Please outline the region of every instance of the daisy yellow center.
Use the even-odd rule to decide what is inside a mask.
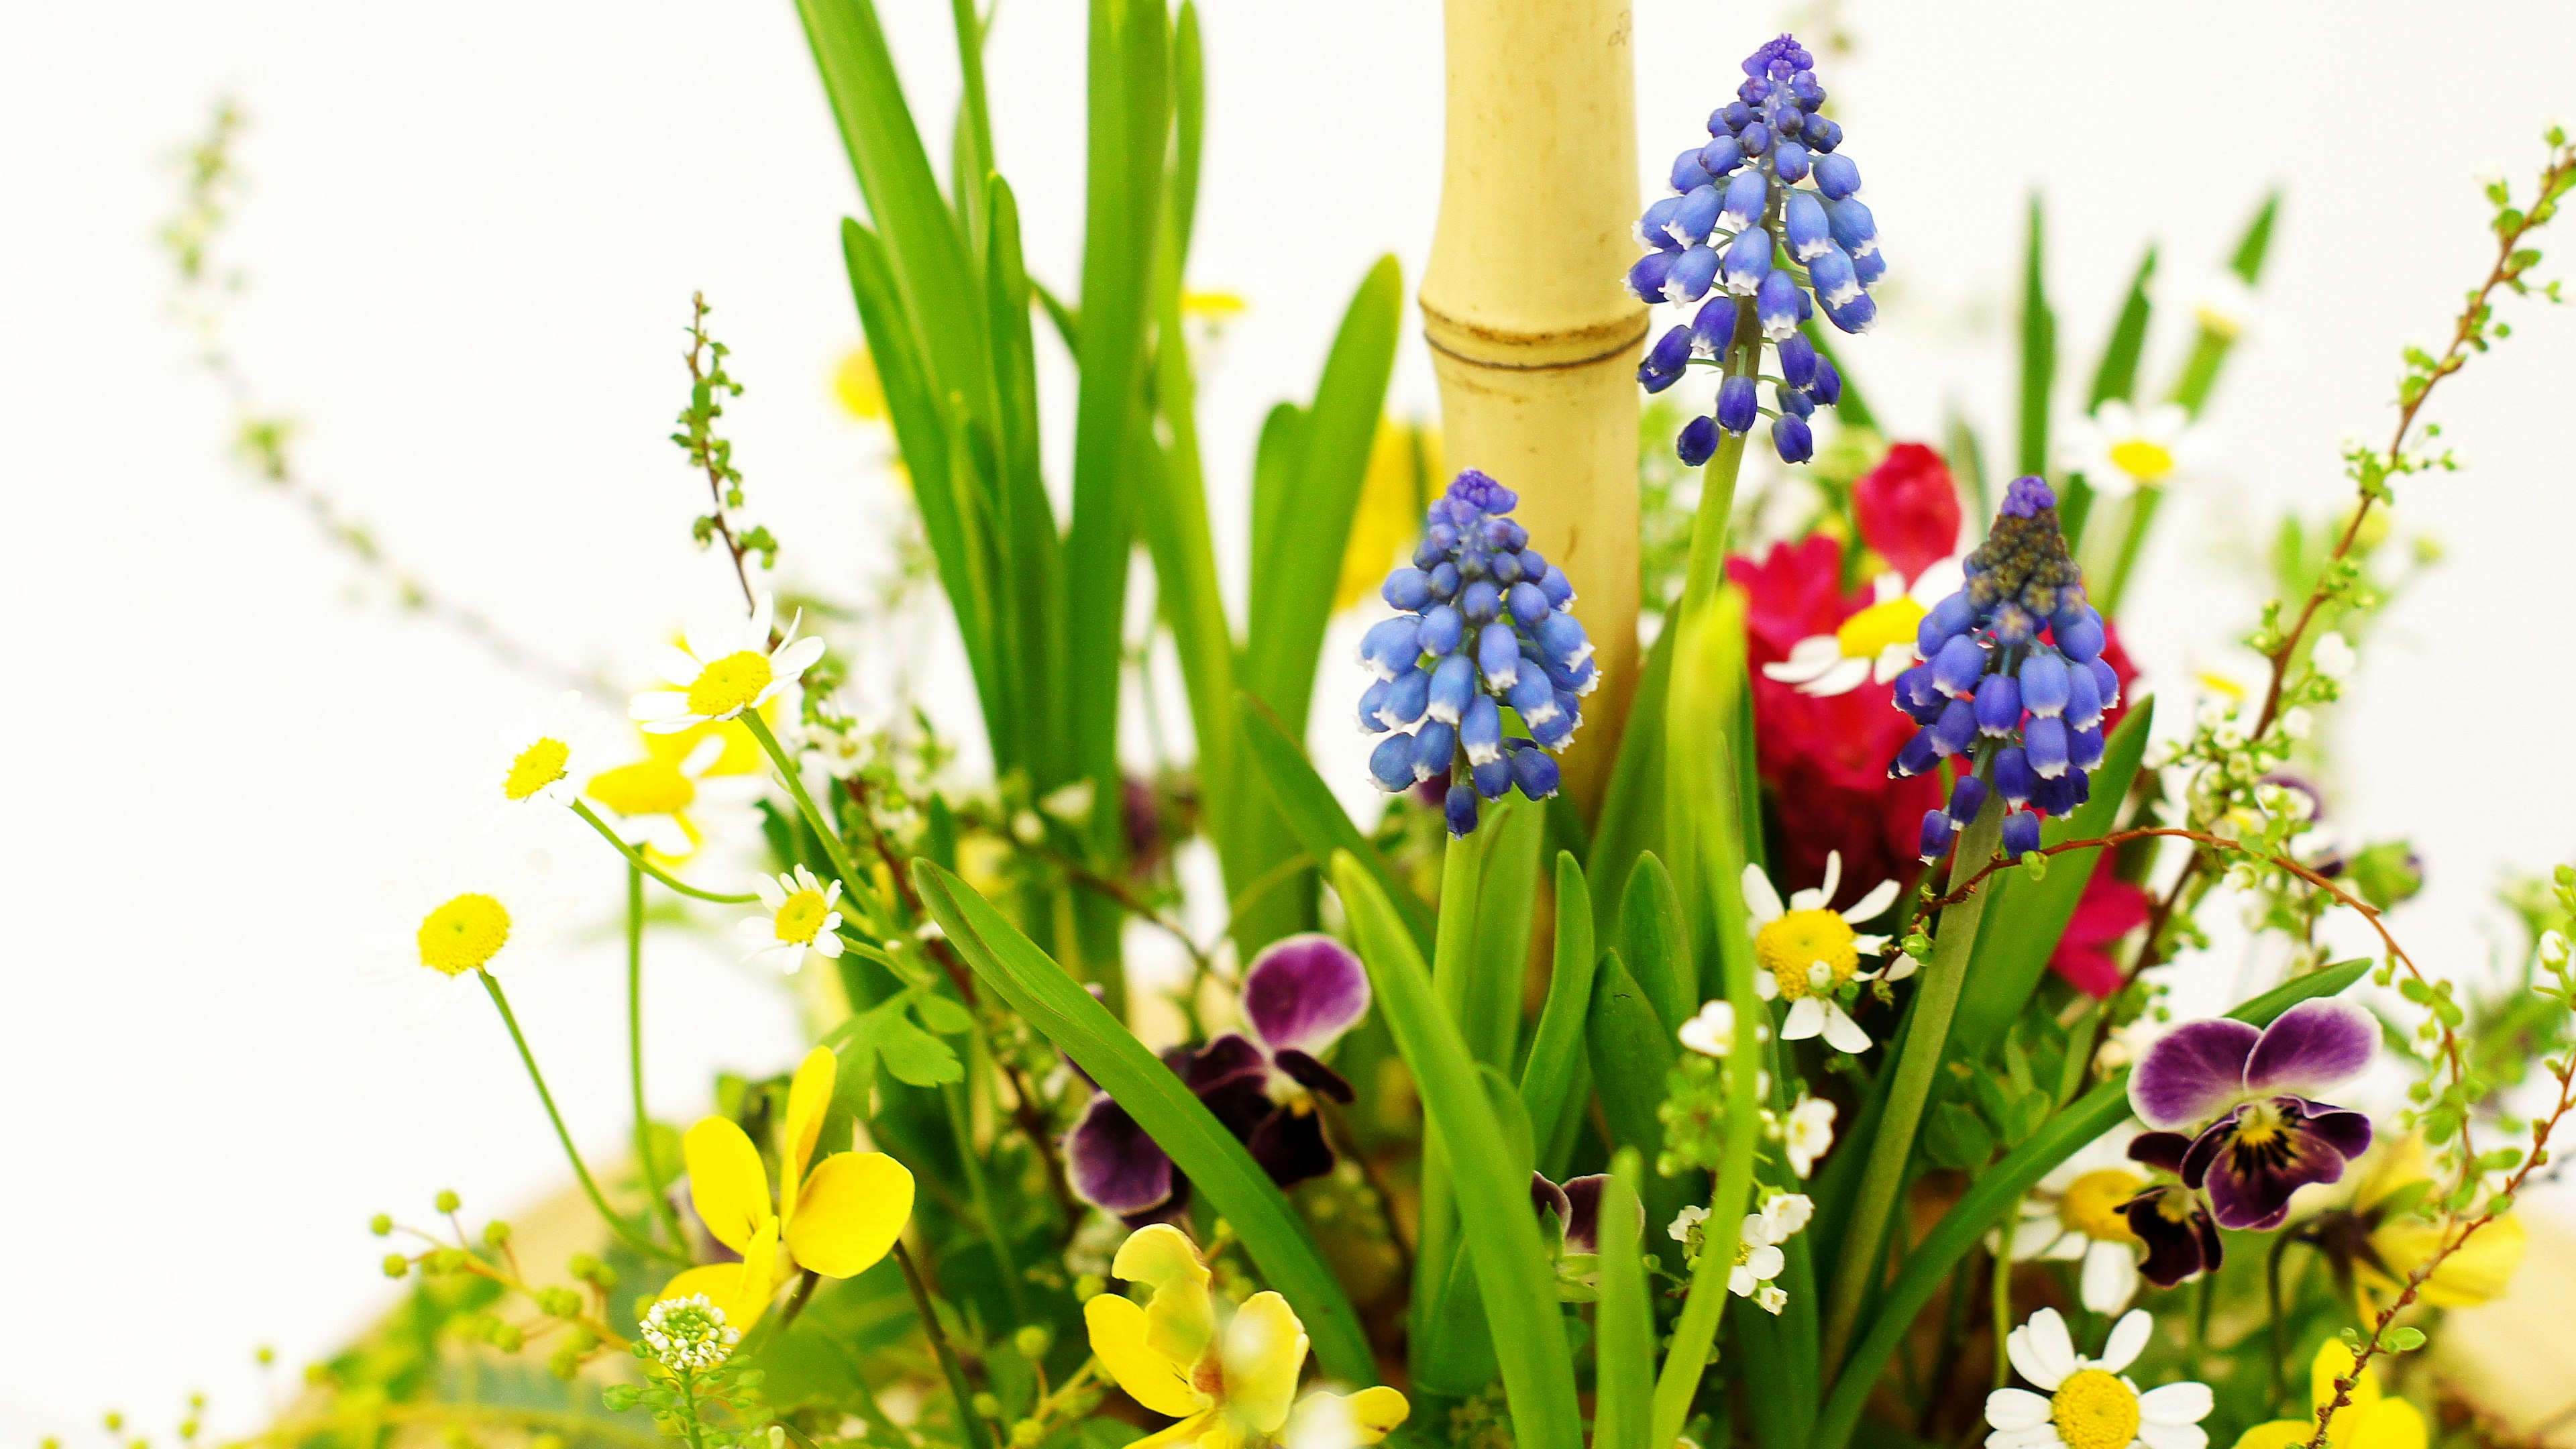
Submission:
[[[590,780],[586,793],[618,814],[627,817],[677,813],[695,802],[695,783],[673,763],[650,758],[603,772]]]
[[[690,713],[711,718],[727,716],[752,704],[774,679],[769,657],[757,651],[740,650],[707,663],[686,693]]]
[[[569,746],[563,741],[552,737],[542,737],[526,747],[514,758],[503,783],[504,795],[511,801],[524,801],[564,778],[570,754]]]
[[[820,890],[808,888],[795,892],[776,913],[773,927],[780,942],[811,943],[820,931],[828,913],[824,895]]]
[[[2130,1242],[2137,1241],[2121,1209],[2145,1185],[2142,1176],[2122,1168],[2103,1168],[2083,1174],[2067,1187],[2060,1198],[2058,1212],[2062,1224],[2071,1231],[2097,1241]]]
[[[1793,1002],[1817,992],[1810,979],[1811,965],[1821,962],[1829,970],[1834,988],[1850,981],[1859,966],[1855,932],[1839,914],[1825,909],[1792,910],[1762,927],[1754,942],[1759,967],[1773,973],[1782,998]]]
[[[1836,638],[1842,654],[1847,657],[1874,659],[1890,646],[1913,642],[1926,609],[1909,597],[1898,597],[1869,606],[1842,623],[1836,631]]]
[[[2113,444],[2109,450],[2109,457],[2114,466],[2133,478],[2146,483],[2157,483],[2173,470],[2175,461],[2171,450],[2163,444],[2142,438],[2128,438]]]
[[[487,966],[508,941],[512,919],[501,902],[486,893],[467,893],[456,896],[427,914],[417,932],[417,943],[422,965],[452,976]]]
[[[2068,1377],[2051,1397],[2051,1417],[2061,1441],[2073,1449],[2124,1449],[2135,1439],[2140,1422],[2138,1395],[2117,1377],[2101,1369],[2086,1368]]]

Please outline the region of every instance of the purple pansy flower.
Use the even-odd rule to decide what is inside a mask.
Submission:
[[[1554,1212],[1562,1231],[1562,1247],[1566,1255],[1598,1255],[1601,1208],[1608,1174],[1595,1174],[1571,1178],[1562,1184],[1551,1181],[1543,1173],[1532,1172],[1531,1193],[1534,1209],[1543,1215]],[[1637,1204],[1635,1231],[1642,1236],[1645,1224],[1643,1202]]]
[[[2120,1208],[2131,1231],[2147,1248],[2139,1272],[2159,1287],[2170,1288],[2202,1272],[2215,1272],[2223,1263],[2223,1241],[2204,1201],[2189,1187],[2171,1182],[2148,1185]],[[2172,1131],[2140,1133],[2129,1146],[2131,1159],[2178,1176],[2191,1140]]]
[[[2373,1133],[2367,1116],[2314,1098],[2356,1076],[2369,1064],[2378,1043],[2378,1027],[2367,1012],[2350,1003],[2322,997],[2296,1004],[2265,1029],[2226,1018],[2192,1022],[2153,1043],[2133,1072],[2128,1089],[2132,1109],[2154,1132],[2141,1138],[2150,1152],[2171,1160],[2186,1187],[2205,1191],[2220,1227],[2268,1231],[2286,1219],[2291,1195],[2303,1185],[2338,1182],[2348,1160],[2368,1149]]]
[[[1244,976],[1240,1004],[1252,1035],[1227,1031],[1196,1050],[1177,1048],[1164,1054],[1165,1063],[1282,1187],[1328,1172],[1336,1161],[1316,1118],[1311,1093],[1348,1103],[1354,1096],[1351,1086],[1320,1059],[1367,1012],[1372,998],[1365,970],[1351,950],[1329,936],[1307,933],[1277,941],[1258,955]],[[1103,1092],[1093,1098],[1064,1141],[1073,1188],[1084,1200],[1137,1226],[1175,1217],[1187,1203],[1188,1183],[1166,1154],[1120,1105]]]

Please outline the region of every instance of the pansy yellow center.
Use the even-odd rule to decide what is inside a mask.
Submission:
[[[2103,1168],[2083,1174],[2067,1187],[2059,1199],[2058,1212],[2064,1228],[2096,1241],[2129,1242],[2137,1241],[2121,1209],[2145,1185],[2142,1176],[2122,1168]]]
[[[1911,598],[1901,596],[1868,606],[1842,623],[1835,633],[1842,654],[1847,657],[1873,659],[1889,647],[1913,642],[1926,609]]]
[[[777,939],[782,942],[811,943],[820,931],[828,914],[824,893],[819,889],[805,888],[791,894],[775,915],[774,928]]]
[[[1811,978],[1811,967],[1822,962],[1831,976],[1826,991],[1850,981],[1859,966],[1855,931],[1838,913],[1822,909],[1792,910],[1762,927],[1754,942],[1759,967],[1773,973],[1781,997],[1792,1002],[1820,992]]]
[[[422,965],[452,976],[486,966],[507,943],[511,926],[510,914],[500,901],[486,893],[464,893],[451,899],[427,914],[417,932],[417,943]]]
[[[521,750],[511,764],[503,784],[504,797],[512,801],[524,801],[564,778],[570,754],[569,746],[563,741],[552,737],[541,737]]]
[[[647,759],[605,771],[591,779],[585,792],[623,817],[674,814],[694,803],[696,784],[673,763],[662,759]]]
[[[2166,445],[2143,438],[2127,438],[2114,443],[2109,450],[2109,459],[2120,471],[2141,482],[2156,484],[2172,471],[2175,465],[2173,454]]]
[[[2087,1368],[2068,1376],[2051,1397],[2051,1417],[2061,1440],[2072,1449],[2125,1449],[2135,1438],[2140,1422],[2138,1395],[2117,1377],[2101,1369]]]
[[[2263,1149],[2275,1143],[2284,1133],[2284,1118],[2280,1110],[2273,1104],[2266,1102],[2253,1104],[2243,1109],[2238,1116],[2235,1133],[2235,1145],[2240,1149]]]
[[[740,650],[707,663],[686,693],[690,713],[710,718],[725,717],[752,704],[774,679],[769,658],[758,651]]]

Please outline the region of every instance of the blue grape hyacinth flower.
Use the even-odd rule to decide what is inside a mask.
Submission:
[[[1581,722],[1580,700],[1598,685],[1592,642],[1571,611],[1575,593],[1562,570],[1528,547],[1527,529],[1509,517],[1518,495],[1479,470],[1467,469],[1428,508],[1425,532],[1411,562],[1390,572],[1380,593],[1400,613],[1373,626],[1360,642],[1359,659],[1376,677],[1358,700],[1358,723],[1364,733],[1383,736],[1369,758],[1371,779],[1389,793],[1447,777],[1446,818],[1453,837],[1473,832],[1483,800],[1498,799],[1515,787],[1533,801],[1555,794],[1560,773],[1551,753],[1563,750]],[[1505,736],[1503,712],[1516,715],[1529,738]]]
[[[1985,751],[1990,767],[1983,779],[1967,761],[1945,807],[1926,813],[1919,848],[1927,863],[1945,854],[1992,792],[2005,800],[2002,851],[2014,859],[2039,846],[2039,820],[2030,811],[2061,817],[2089,799],[2089,774],[2103,761],[2103,712],[2118,699],[2117,674],[2101,656],[2106,637],[2101,617],[2087,602],[2079,568],[2069,557],[2052,490],[2042,478],[2028,475],[2011,482],[1988,539],[1964,561],[1964,587],[1934,605],[1917,628],[1917,663],[1894,680],[1894,703],[1920,726],[1889,767],[1892,778],[1925,773],[1946,757]]]
[[[1873,215],[1857,196],[1861,174],[1841,147],[1842,128],[1819,113],[1826,95],[1812,69],[1813,57],[1785,33],[1748,57],[1736,98],[1710,115],[1710,142],[1677,155],[1669,175],[1673,192],[1648,206],[1637,224],[1637,238],[1651,249],[1628,271],[1627,288],[1642,301],[1698,306],[1691,321],[1669,327],[1650,347],[1637,376],[1650,393],[1671,387],[1693,362],[1728,367],[1732,393],[1723,388],[1712,420],[1694,418],[1676,443],[1683,462],[1697,467],[1714,453],[1718,433],[1749,434],[1760,411],[1773,414],[1772,443],[1786,463],[1806,462],[1813,454],[1811,413],[1840,399],[1841,379],[1804,330],[1818,311],[1844,333],[1864,332],[1877,316],[1871,289],[1885,272]],[[1752,386],[1765,344],[1778,350],[1781,378],[1776,409],[1759,409]]]

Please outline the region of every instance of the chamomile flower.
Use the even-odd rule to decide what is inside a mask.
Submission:
[[[599,772],[586,782],[581,793],[611,812],[624,837],[666,861],[686,861],[711,841],[729,832],[724,827],[748,821],[750,803],[761,787],[758,774],[726,772],[729,742],[723,733],[707,732],[690,742],[686,736],[646,736],[641,757]],[[689,744],[684,754],[675,752],[674,742]]]
[[[843,918],[837,908],[842,882],[821,883],[807,867],[799,863],[790,873],[760,876],[753,885],[765,912],[742,921],[738,930],[751,949],[745,960],[774,966],[791,975],[800,969],[809,951],[830,959],[839,957],[844,947],[837,932]]]
[[[2007,1336],[2006,1351],[2014,1369],[2041,1392],[2005,1387],[1990,1393],[1984,1415],[1994,1430],[1984,1441],[1988,1449],[2107,1449],[2206,1449],[2207,1435],[2198,1423],[2213,1409],[2213,1395],[2205,1384],[2182,1380],[2142,1392],[2122,1373],[2146,1346],[2153,1325],[2145,1310],[2132,1310],[2113,1325],[2102,1357],[2096,1361],[2075,1353],[2066,1324],[2054,1309],[2043,1308]]]
[[[2204,278],[2189,299],[2189,309],[2201,329],[2217,337],[2231,341],[2239,339],[2259,320],[2259,308],[2253,287],[2232,268],[2221,268]]]
[[[562,914],[562,901],[548,889],[546,856],[539,852],[468,848],[428,864],[397,890],[390,923],[368,940],[379,967],[375,974],[404,982],[412,991],[407,1014],[415,1022],[431,1018],[457,998],[480,993],[482,975],[515,974],[525,969]]]
[[[2082,474],[2098,495],[2119,496],[2137,489],[2162,487],[2206,457],[2207,436],[2178,404],[2165,403],[2139,408],[2119,399],[2103,401],[2090,417],[2078,419],[2069,429],[2061,460],[2068,470]]]
[[[1890,938],[1856,933],[1855,927],[1883,913],[1895,900],[1899,890],[1895,881],[1882,881],[1854,905],[1838,913],[1828,906],[1840,884],[1840,852],[1830,853],[1822,886],[1793,893],[1785,909],[1777,891],[1758,866],[1747,865],[1742,878],[1742,889],[1755,942],[1757,994],[1765,1000],[1785,1000],[1791,1005],[1780,1035],[1786,1041],[1821,1036],[1837,1050],[1857,1055],[1873,1045],[1867,1033],[1846,1013],[1836,997],[1849,986],[1878,978],[1879,972],[1861,970],[1861,958],[1884,953]]]
[[[2125,1129],[2108,1134],[2078,1151],[2040,1181],[2025,1201],[2008,1248],[2012,1259],[2080,1260],[2080,1299],[2087,1310],[2104,1315],[2116,1314],[2128,1306],[2138,1289],[2140,1240],[2130,1226],[2125,1207],[2148,1183],[2147,1173],[2127,1156],[2127,1147],[2133,1133]]]
[[[1916,663],[1917,628],[1933,606],[1963,586],[1962,563],[1954,557],[1930,564],[1908,588],[1900,574],[1889,571],[1876,580],[1874,602],[1845,620],[1833,633],[1815,635],[1798,641],[1785,660],[1762,666],[1766,677],[1793,685],[1802,693],[1814,696],[1841,695],[1870,682],[1886,683]]]
[[[795,638],[796,620],[791,620],[774,648],[770,642],[775,603],[771,593],[759,593],[751,616],[691,625],[682,646],[664,650],[657,667],[674,689],[638,692],[630,700],[629,713],[648,733],[672,733],[713,720],[728,720],[748,709],[757,709],[789,688],[826,652],[820,637]]]
[[[605,743],[603,722],[595,712],[585,707],[578,691],[564,691],[509,725],[498,738],[500,768],[491,773],[477,799],[478,817],[488,822],[510,820],[547,807],[560,808],[574,800],[583,777],[598,767]]]

